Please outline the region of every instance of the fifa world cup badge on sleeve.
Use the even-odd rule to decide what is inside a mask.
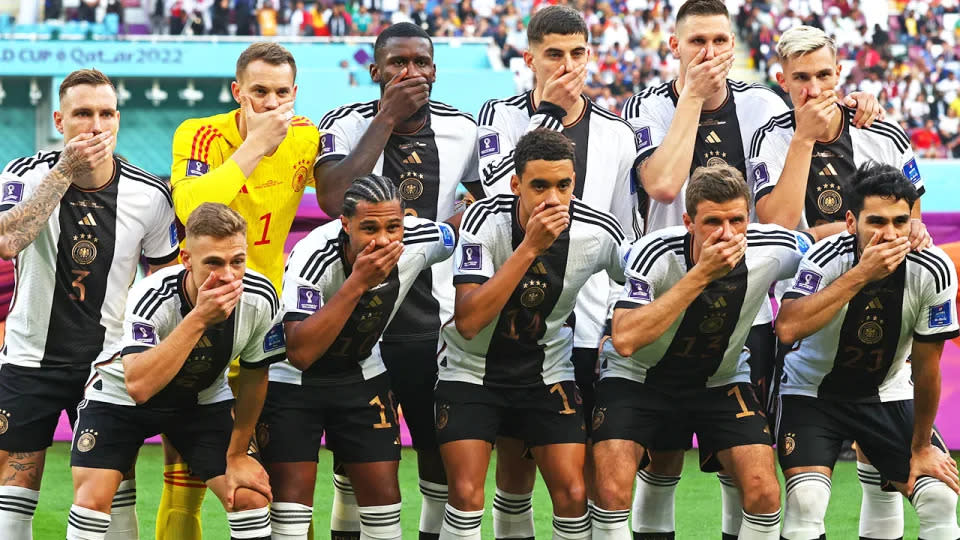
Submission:
[[[808,270],[802,270],[798,275],[795,281],[794,286],[795,289],[811,294],[816,292],[822,279],[821,275],[815,272]]]
[[[931,328],[946,327],[952,325],[951,300],[948,300],[941,304],[929,307],[929,322],[928,326]]]
[[[480,148],[479,153],[480,157],[485,157],[491,155],[497,154],[500,152],[499,145],[499,138],[498,134],[489,134],[480,138]]]
[[[759,188],[770,181],[769,174],[767,167],[765,163],[761,162],[754,169],[754,189]]]
[[[152,345],[156,345],[157,341],[155,328],[152,325],[136,322],[132,326],[134,340],[141,343]]]
[[[632,278],[628,278],[629,291],[628,295],[631,299],[649,302],[652,301],[652,293],[650,284],[644,280],[630,277]]]
[[[460,265],[460,270],[480,270],[482,267],[482,252],[480,244],[464,244],[461,246],[462,252],[462,259]]]
[[[321,136],[320,141],[320,154],[323,155],[335,152],[335,138],[334,134],[330,133],[326,133]]]
[[[652,144],[652,141],[649,127],[643,127],[636,130],[635,133],[637,150],[639,151],[648,147]]]
[[[319,309],[319,298],[320,296],[319,291],[310,287],[299,286],[298,289],[298,299],[297,306],[299,310],[314,312]]]
[[[201,176],[207,173],[209,169],[209,165],[201,161],[190,159],[188,161],[186,175],[189,176]]]
[[[2,198],[0,198],[0,204],[17,203],[22,200],[24,186],[22,182],[16,181],[10,181],[3,184],[2,191]]]

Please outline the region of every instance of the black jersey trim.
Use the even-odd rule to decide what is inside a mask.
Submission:
[[[728,82],[731,89],[736,92],[745,92],[753,89],[762,90],[768,92],[780,99],[779,95],[771,88],[761,83],[747,83],[743,81],[732,80],[728,79]]]
[[[52,151],[46,153],[40,152],[33,156],[22,158],[14,165],[8,167],[7,171],[16,176],[21,177],[27,172],[42,164],[47,164],[51,169],[58,160],[60,155],[60,151]]]
[[[955,338],[960,336],[960,330],[954,330],[945,332],[927,335],[921,334],[915,332],[913,336],[915,341],[926,342],[940,342]]]
[[[427,222],[412,226],[404,226],[404,236],[416,232],[421,232],[425,230],[436,231],[437,227],[435,223],[431,222]]]
[[[177,247],[169,254],[165,256],[155,258],[145,257],[148,264],[156,266],[165,264],[176,260],[180,253],[179,247]]]
[[[304,320],[308,318],[311,314],[298,312],[289,311],[284,314],[283,319],[283,323],[292,322],[299,322]]]
[[[614,305],[614,309],[635,309],[649,304],[643,304],[636,302],[624,300],[617,300]]]
[[[321,157],[316,161],[316,165],[318,165],[329,162],[334,160],[339,161],[345,159],[347,156],[344,154],[328,154]]]
[[[256,362],[248,362],[240,358],[239,361],[240,366],[246,369],[258,369],[266,367],[273,364],[281,362],[286,359],[286,354],[280,354],[267,357]]]
[[[936,292],[940,293],[951,285],[949,268],[945,262],[939,258],[925,252],[911,252],[907,254],[907,259],[916,263],[929,271],[933,276],[935,280]]]
[[[437,243],[441,240],[439,236],[434,236],[430,237],[419,237],[411,239],[404,239],[403,244],[407,246],[426,243]]]
[[[515,166],[514,157],[514,150],[512,149],[501,161],[487,165],[483,171],[484,177],[481,178],[482,183],[487,186],[491,186],[514,170]]]
[[[516,196],[510,195],[497,195],[497,196],[483,200],[470,206],[467,211],[467,215],[464,216],[462,226],[464,230],[472,234],[477,234],[484,221],[491,215],[510,211]]]
[[[31,160],[35,158],[35,156],[26,156],[17,158],[8,163],[4,168],[4,172],[12,172],[12,170],[16,168],[27,160]]]
[[[317,280],[312,278],[317,268],[332,256],[338,256],[337,248],[339,244],[338,238],[328,239],[323,247],[314,251],[300,270],[300,277],[316,284]]]
[[[140,182],[156,189],[160,192],[172,209],[173,201],[171,192],[166,182],[160,179],[160,178],[122,160],[117,160],[120,171],[119,177]]]
[[[599,114],[600,116],[617,123],[623,124],[633,132],[633,128],[627,121],[613,113],[599,106],[592,100],[588,100],[588,102],[592,112]]]
[[[528,92],[526,92],[508,98],[500,99],[494,99],[486,101],[483,105],[480,110],[478,121],[479,125],[487,126],[491,126],[496,112],[496,106],[501,104],[514,107],[522,110],[526,102],[527,98]]]
[[[123,348],[120,353],[121,357],[132,354],[138,354],[148,350],[153,348],[152,347],[142,346],[129,346]]]
[[[470,120],[474,125],[478,124],[473,115],[441,102],[431,100],[429,102],[431,113],[438,114],[441,116],[460,116]]]
[[[333,243],[332,248],[329,252],[326,252],[319,257],[310,270],[304,270],[305,278],[312,283],[318,283],[323,275],[330,266],[340,260],[340,246],[338,240]]]
[[[636,94],[628,99],[623,108],[624,118],[627,119],[638,116],[640,109],[642,100],[651,96],[656,95],[662,97],[669,98],[669,89],[672,81],[668,81],[655,87],[649,87]]]
[[[621,242],[626,238],[622,227],[615,217],[609,214],[595,210],[579,200],[573,200],[571,207],[573,211],[571,215],[571,220],[579,220],[599,226],[611,235],[617,243]]]
[[[842,252],[846,252],[848,248],[852,250],[855,236],[847,234],[832,240],[828,240],[821,245],[815,246],[809,257],[812,262],[817,264],[822,267],[828,262]]]
[[[796,243],[788,243],[781,240],[765,239],[748,240],[748,247],[781,247],[796,251]]]
[[[806,294],[795,291],[787,291],[782,295],[781,299],[784,300],[800,298],[807,296]]]
[[[790,232],[778,230],[749,229],[747,232],[747,240],[759,238],[776,238],[789,240],[795,243],[796,241],[796,236]]]
[[[171,297],[176,295],[178,282],[184,272],[177,273],[163,278],[159,286],[149,289],[140,299],[133,309],[133,314],[146,319],[150,319],[162,302]]]
[[[377,100],[365,102],[359,102],[342,106],[331,111],[322,117],[318,125],[318,129],[323,130],[329,129],[336,121],[349,115],[350,113],[355,112],[366,118],[371,118],[375,116],[376,112],[376,106]]]
[[[481,275],[471,274],[464,274],[460,275],[455,275],[453,278],[453,285],[470,283],[481,284],[487,282],[490,278]]]
[[[749,158],[755,158],[759,156],[759,152],[764,139],[768,134],[772,134],[775,128],[787,129],[792,127],[794,122],[793,111],[791,110],[772,117],[759,129],[756,131],[751,139]]]
[[[669,252],[679,253],[682,254],[684,239],[683,235],[678,237],[660,238],[652,241],[638,253],[631,268],[635,272],[645,275],[656,260],[663,255]]]
[[[564,127],[561,121],[553,117],[543,113],[537,113],[532,116],[530,120],[537,123],[538,128],[544,128],[559,132],[562,132]]]
[[[892,140],[900,153],[904,153],[911,145],[909,138],[906,135],[897,125],[881,120],[877,120],[869,127],[858,128],[860,129],[881,135]],[[852,121],[855,116],[855,110],[844,107],[848,119]]]

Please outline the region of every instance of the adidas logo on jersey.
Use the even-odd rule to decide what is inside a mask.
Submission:
[[[722,139],[719,137],[715,131],[711,131],[706,138],[707,143],[717,144],[721,143]]]
[[[547,274],[547,271],[542,261],[538,261],[535,265],[532,266],[530,271],[535,274],[542,275]]]
[[[408,164],[422,164],[422,162],[418,155],[416,151],[414,151],[406,158],[401,163]]]
[[[722,296],[710,305],[714,309],[721,309],[726,307],[727,305],[727,301],[726,303],[724,296],[723,298]]]
[[[383,303],[379,296],[374,296],[374,297],[367,305],[368,308],[374,308],[381,305]]]
[[[212,341],[205,335],[204,334],[198,342],[196,347],[199,348],[209,348],[213,346]]]
[[[821,176],[837,176],[838,174],[836,170],[832,164],[827,164],[818,174]]]
[[[78,224],[89,226],[97,226],[97,222],[91,212],[88,212],[82,219],[78,221]]]
[[[883,306],[879,298],[880,297],[876,297],[867,305],[867,309],[871,309],[882,310]]]

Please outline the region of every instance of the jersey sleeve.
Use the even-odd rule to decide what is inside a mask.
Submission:
[[[610,210],[619,222],[625,235],[626,240],[632,241],[642,236],[641,218],[638,212],[637,183],[634,166],[639,147],[634,137],[621,137],[620,142],[620,159]]]
[[[672,252],[662,249],[665,243],[658,237],[648,237],[638,241],[629,247],[624,268],[624,286],[614,304],[614,309],[633,309],[652,303],[656,298],[658,293],[662,293],[662,281],[671,263]]]
[[[228,206],[241,190],[246,180],[245,176],[237,163],[231,159],[224,161],[217,144],[210,144],[213,128],[209,125],[197,120],[187,120],[179,126],[174,135],[171,177],[174,205],[177,217],[185,224],[192,211],[205,202],[218,202]]]
[[[917,190],[918,194],[922,196],[925,192],[925,185],[917,164],[916,156],[911,145],[908,144],[903,152],[899,154],[898,164],[902,172],[911,182]]]
[[[144,255],[150,265],[160,265],[168,263],[176,259],[179,254],[179,242],[175,220],[176,216],[173,208],[166,199],[157,197],[153,205],[154,215],[152,223],[148,224],[142,247]]]
[[[914,339],[927,342],[951,339],[960,336],[960,326],[958,326],[956,301],[958,289],[956,268],[948,257],[938,250],[928,250],[918,255],[917,261],[921,261],[934,270],[930,272],[924,272],[923,292],[921,296],[921,307],[914,329]]]
[[[448,259],[454,250],[456,237],[452,226],[444,222],[436,222],[426,219],[408,216],[404,220],[404,231],[403,242],[406,249],[416,249],[424,253],[424,267],[431,266],[436,263]]]
[[[790,138],[772,124],[767,125],[756,133],[751,144],[750,156],[747,161],[748,184],[751,188],[755,203],[772,191],[778,182],[782,173],[790,143]]]
[[[319,123],[319,148],[316,164],[341,160],[348,156],[353,149],[355,144],[362,136],[367,128],[362,115],[356,114],[346,107],[340,107],[327,114]]]
[[[128,296],[119,348],[121,356],[140,353],[157,346],[173,329],[170,324],[171,319],[168,312],[167,304],[163,302],[163,290],[162,286],[166,281],[160,282],[160,286],[147,286],[146,279],[133,287]]]
[[[563,130],[562,119],[566,112],[558,106],[547,103],[540,106],[535,114],[531,117],[522,132],[518,132],[507,111],[498,109],[499,101],[489,101],[481,108],[478,132],[478,156],[480,176],[486,196],[510,193],[509,181],[515,171],[514,148],[522,135],[535,129],[544,128],[559,132]]]
[[[34,187],[27,180],[26,175],[21,176],[15,173],[23,166],[23,161],[34,159],[32,158],[21,158],[9,162],[0,173],[0,212],[4,212],[16,206],[24,201],[32,194]]]
[[[304,271],[306,266],[315,255],[319,256],[319,251],[312,249],[302,241],[291,251],[283,278],[282,289],[282,322],[302,321],[321,308],[324,302],[320,286],[304,277]]]
[[[251,369],[261,368],[285,360],[285,340],[283,326],[283,313],[280,309],[275,311],[263,301],[263,306],[258,311],[258,316],[251,335],[246,345],[240,354],[239,361],[241,367]]]
[[[793,299],[813,294],[825,288],[840,275],[842,266],[839,262],[840,257],[835,257],[824,267],[813,261],[813,259],[822,257],[823,250],[832,250],[833,246],[821,240],[806,253],[798,266],[791,285],[783,295],[782,299]]]
[[[496,236],[490,234],[486,226],[482,226],[475,235],[461,226],[459,241],[454,252],[454,274],[453,281],[454,285],[469,283],[483,284],[495,274],[492,246]],[[479,207],[474,205],[469,208],[462,221],[466,223],[471,210]]]
[[[638,163],[650,157],[660,145],[665,137],[669,127],[672,114],[665,118],[661,110],[662,106],[657,96],[653,95],[644,97],[642,93],[629,98],[625,104],[621,115],[630,125],[634,133],[637,152],[637,159]]]

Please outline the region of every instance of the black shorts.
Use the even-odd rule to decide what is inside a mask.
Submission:
[[[82,401],[86,382],[90,374],[90,366],[68,366],[28,368],[12,364],[3,364],[0,368],[0,450],[11,452],[32,452],[42,450],[51,446],[61,412],[66,409],[72,427],[75,423],[77,416],[76,406]]]
[[[366,381],[319,388],[270,381],[266,400],[257,429],[258,446],[265,463],[317,462],[322,437],[326,433],[326,445],[340,463],[358,463],[396,461],[400,459],[401,444],[393,395],[390,390],[388,374],[384,373]]]
[[[79,407],[78,423],[75,427],[71,453],[71,466],[115,470],[125,473],[132,467],[144,439],[163,433],[189,466],[191,474],[205,481],[224,474],[226,470],[226,456],[234,425],[232,412],[234,401],[230,400],[213,404],[171,409],[156,409],[86,400]]]
[[[766,323],[752,326],[749,332],[745,344],[750,353],[748,364],[750,368],[751,380],[758,398],[766,411],[770,410],[769,406],[772,399],[771,388],[775,376],[776,356],[776,346],[777,342],[772,323]]]
[[[675,393],[623,378],[604,378],[597,385],[597,401],[594,412],[592,440],[596,442],[611,439],[633,440],[648,450],[676,450],[692,448],[692,435],[697,435],[702,471],[713,472],[722,469],[715,455],[719,451],[738,446],[757,444],[772,445],[772,439],[764,412],[750,384],[738,383],[691,392]]]
[[[434,392],[437,380],[437,356],[438,340],[432,340],[380,342],[381,357],[389,373],[391,387],[399,405],[400,413],[410,432],[414,447],[418,450],[434,450],[438,448],[433,416]]]
[[[574,366],[576,383],[582,398],[582,407],[584,418],[591,418],[596,398],[596,393],[598,350],[597,348],[574,348],[571,359]],[[586,433],[589,438],[592,426],[591,422],[585,422]]]
[[[459,440],[478,439],[493,443],[499,434],[522,440],[528,448],[552,444],[585,443],[586,436],[582,410],[582,400],[574,381],[564,381],[553,385],[528,388],[495,388],[463,382],[441,381],[437,383],[435,412],[438,441],[442,444]]]
[[[853,439],[884,479],[905,483],[908,479],[914,416],[914,400],[904,400],[881,403],[856,403],[794,395],[782,395],[780,399],[777,427],[778,455],[783,471],[794,467],[821,466],[833,468],[844,440]],[[931,443],[946,452],[946,446],[938,431],[934,429]]]

